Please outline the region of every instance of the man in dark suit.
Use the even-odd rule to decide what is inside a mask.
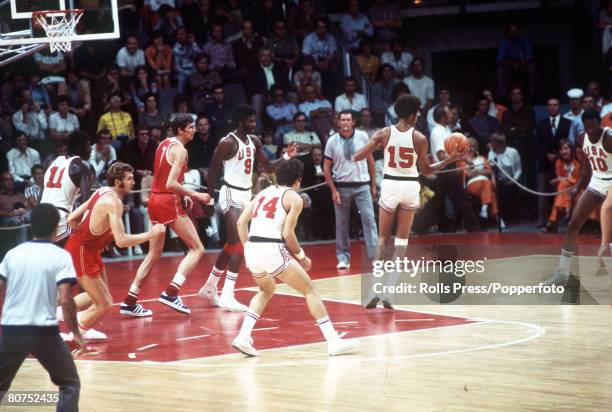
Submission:
[[[565,118],[560,115],[560,101],[556,98],[550,98],[547,103],[548,116],[544,119],[538,122],[536,126],[536,138],[538,146],[537,177],[537,190],[543,192],[549,191],[551,187],[550,182],[554,177],[554,173],[555,163],[557,159],[558,145],[560,140],[568,138],[571,126],[571,121]],[[544,227],[549,213],[550,201],[549,197],[540,196],[538,200],[538,227]]]
[[[258,64],[249,69],[246,80],[245,86],[248,96],[251,100],[252,104],[256,111],[257,123],[257,131],[261,131],[263,124],[263,112],[266,105],[266,101],[270,88],[274,85],[283,90],[289,90],[291,85],[289,81],[288,71],[283,66],[273,64],[272,59],[272,51],[266,47],[261,47],[258,53]]]
[[[315,225],[308,225],[312,231],[311,235],[316,239],[330,239],[334,237],[335,229],[333,203],[330,201],[331,195],[328,185],[324,185],[310,190],[306,192],[310,197],[312,202],[311,208]],[[325,182],[325,178],[323,174],[323,153],[321,147],[312,147],[309,158],[304,161],[304,168],[301,186],[308,187]]]

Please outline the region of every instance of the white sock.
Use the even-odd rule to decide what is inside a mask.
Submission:
[[[250,310],[247,310],[239,333],[239,337],[243,339],[248,339],[251,335],[251,333],[256,323],[260,316]]]
[[[558,270],[562,272],[563,273],[569,273],[569,266],[574,253],[573,251],[567,251],[563,249],[562,250]]]
[[[224,285],[222,293],[222,296],[233,296],[234,292],[234,288],[237,278],[238,274],[228,271],[226,274]]]
[[[329,341],[337,338],[338,336],[337,332],[336,332],[330,319],[328,315],[325,317],[320,319],[316,321],[316,323],[320,328],[322,333],[327,341]]]
[[[175,287],[176,287],[177,290],[181,288],[186,279],[187,278],[183,275],[177,272],[171,282],[171,285]]]
[[[137,298],[140,292],[140,289],[136,284],[132,283],[129,290],[128,294],[129,294]]]
[[[215,266],[214,266],[206,282],[206,284],[211,285],[216,287],[221,277],[223,276],[224,270],[219,269]]]

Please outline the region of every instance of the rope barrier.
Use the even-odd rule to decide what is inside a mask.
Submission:
[[[525,186],[520,183],[512,176],[493,160],[489,162],[504,174],[511,182],[524,191],[537,196],[551,197],[559,195],[570,191],[576,187],[576,185],[570,187],[560,191],[554,192],[539,192],[531,189]]]
[[[30,224],[22,224],[22,225],[6,227],[0,227],[0,231],[9,231],[18,230],[23,228],[27,228],[31,226]]]

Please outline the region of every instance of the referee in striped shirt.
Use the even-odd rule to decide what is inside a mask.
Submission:
[[[33,209],[31,218],[33,241],[23,243],[9,251],[0,264],[0,309],[2,309],[0,347],[0,402],[8,389],[19,368],[28,355],[33,355],[48,372],[53,383],[59,386],[60,393],[57,411],[77,411],[80,389],[80,381],[74,361],[68,348],[60,336],[56,316],[56,305],[58,298],[63,309],[65,322],[74,335],[74,340],[82,351],[85,344],[78,330],[76,318],[76,306],[71,293],[72,286],[77,282],[71,256],[64,250],[52,244],[60,217],[57,209],[52,204],[42,203]]]

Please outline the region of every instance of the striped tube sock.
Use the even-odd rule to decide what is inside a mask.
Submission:
[[[87,328],[83,326],[79,320],[77,320],[78,327],[81,334],[82,335],[86,333],[90,328]]]
[[[569,266],[572,258],[574,254],[574,251],[568,251],[562,248],[561,255],[558,270],[563,273],[569,273]]]
[[[215,266],[214,266],[206,282],[208,285],[217,286],[218,283],[220,279],[223,275],[224,274],[224,270],[219,269]]]
[[[329,316],[320,319],[316,321],[316,323],[320,328],[322,333],[327,341],[337,338],[338,335],[334,328]]]
[[[222,293],[222,296],[233,296],[234,292],[234,288],[237,278],[238,274],[228,271],[226,274],[224,285]]]
[[[176,297],[183,283],[185,282],[186,278],[181,274],[177,273],[174,277],[170,284],[169,284],[165,290],[166,295],[170,297]]]
[[[249,309],[246,313],[240,330],[239,335],[242,338],[247,339],[249,338],[254,327],[256,323],[259,319],[259,315]]]
[[[138,297],[140,290],[140,288],[134,284],[132,284],[126,297],[124,301],[125,304],[131,306],[135,305],[137,303]]]

